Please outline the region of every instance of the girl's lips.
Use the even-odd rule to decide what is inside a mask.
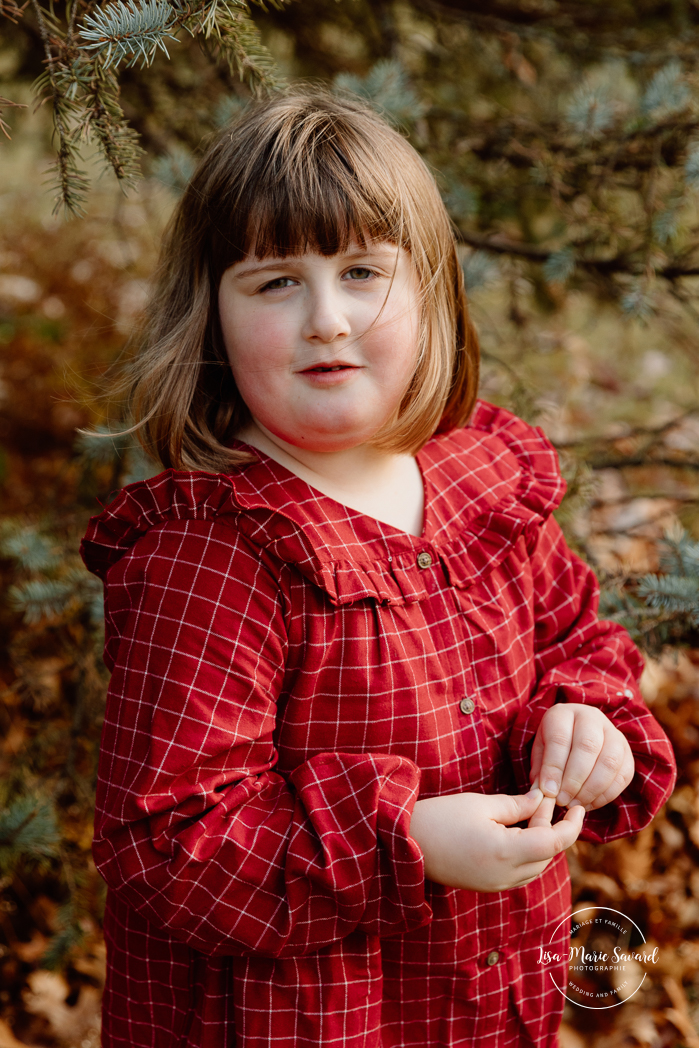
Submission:
[[[340,384],[346,381],[356,372],[362,369],[357,366],[339,363],[317,364],[298,373],[305,376],[315,385],[329,386]]]
[[[330,362],[326,363],[321,363],[312,366],[304,370],[302,373],[315,372],[321,372],[336,371],[349,369],[353,369],[357,366],[341,362]]]

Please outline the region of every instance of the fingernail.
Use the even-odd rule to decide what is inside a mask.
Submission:
[[[576,806],[582,806],[582,802],[577,799],[573,799],[566,803],[567,804],[569,808]]]
[[[570,795],[565,792],[561,792],[556,799],[559,806],[564,806],[568,803],[570,799]]]
[[[532,786],[527,796],[531,797],[538,796],[540,797],[544,795],[541,790],[538,786]]]
[[[545,786],[546,791],[551,793],[557,795],[559,787],[557,782],[551,779],[546,781]]]
[[[539,788],[539,786],[538,775],[533,781],[530,786],[530,790],[533,790]]]

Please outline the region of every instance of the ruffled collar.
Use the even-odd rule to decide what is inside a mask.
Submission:
[[[244,533],[250,541],[298,570],[327,594],[333,604],[342,605],[369,598],[384,604],[409,604],[426,598],[428,574],[421,565],[440,562],[453,585],[465,589],[498,566],[521,536],[537,529],[560,502],[565,490],[556,453],[540,429],[531,427],[507,411],[479,401],[468,427],[432,438],[417,455],[425,486],[425,523],[422,537],[413,536],[335,502],[259,451],[257,460],[228,475],[168,470],[156,477],[127,486],[103,512],[91,520],[80,550],[87,568],[102,578],[144,532],[170,521],[215,519]]]

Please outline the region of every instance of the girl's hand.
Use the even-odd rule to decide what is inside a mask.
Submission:
[[[632,780],[635,768],[634,759],[627,739],[598,708],[578,703],[558,703],[547,710],[537,731],[532,748],[530,777],[533,786],[539,786],[547,797],[556,799],[557,804],[570,807],[580,805],[587,811],[598,808],[615,799]]]
[[[537,789],[520,796],[465,793],[423,799],[416,802],[410,825],[410,834],[420,847],[425,861],[425,877],[451,887],[489,892],[501,891],[526,884],[540,875],[554,856],[574,843],[582,827],[585,810],[575,805],[555,827],[550,822],[554,805]],[[529,819],[527,829],[512,825]]]

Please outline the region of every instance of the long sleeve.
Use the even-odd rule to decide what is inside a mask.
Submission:
[[[532,558],[534,592],[536,688],[527,704],[519,712],[510,734],[509,747],[519,789],[528,789],[531,746],[544,712],[556,702],[586,703],[598,707],[627,738],[635,760],[635,778],[616,800],[586,815],[581,839],[600,843],[632,834],[647,825],[672,792],[676,778],[675,760],[669,740],[645,704],[637,686],[643,667],[642,657],[625,630],[617,624],[597,619],[599,588],[593,571],[570,551],[555,520],[551,517],[541,530]]]
[[[318,753],[285,778],[274,770],[277,701],[284,688],[287,665],[287,608],[272,566],[233,528],[219,522],[184,520],[152,528],[109,572],[106,589],[107,629],[106,660],[112,672],[103,737],[96,813],[95,860],[108,885],[148,920],[208,955],[296,956],[317,950],[357,929],[376,934],[396,934],[428,922],[422,855],[407,833],[420,772],[412,760],[387,754]]]

